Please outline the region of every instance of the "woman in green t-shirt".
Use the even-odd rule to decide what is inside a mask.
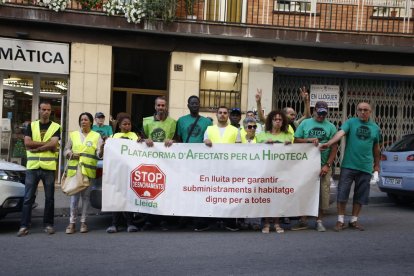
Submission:
[[[294,138],[293,134],[288,131],[288,121],[286,116],[283,111],[276,110],[269,113],[266,119],[265,126],[265,131],[258,134],[256,140],[257,138],[257,143],[267,143],[271,144],[276,143],[283,143],[286,145],[292,143]],[[274,228],[277,233],[283,233],[284,229],[280,225],[278,217],[273,218]],[[261,233],[270,233],[270,222],[272,218],[265,218],[265,223]]]

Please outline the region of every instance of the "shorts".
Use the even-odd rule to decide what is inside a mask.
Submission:
[[[337,202],[347,202],[349,198],[350,190],[354,181],[355,183],[353,201],[354,205],[356,203],[363,205],[367,205],[369,200],[371,174],[357,170],[344,168],[341,168],[340,178],[339,180],[338,187]]]
[[[332,173],[332,169],[329,169],[326,175],[320,177],[320,188],[319,205],[319,209],[325,210],[329,208],[330,202],[329,204],[330,198],[330,186],[331,182],[330,181]]]

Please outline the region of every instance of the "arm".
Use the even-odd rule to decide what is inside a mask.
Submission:
[[[373,150],[374,156],[374,171],[380,172],[378,171],[380,171],[380,165],[379,167],[380,161],[380,150],[379,143],[375,143],[377,144],[374,144]]]
[[[265,123],[266,119],[262,111],[261,99],[262,97],[262,89],[257,89],[256,96],[255,94],[256,100],[257,110],[260,122],[263,123]]]
[[[326,143],[321,145],[320,146],[320,150],[324,150],[332,146],[332,145],[337,143],[342,137],[346,135],[345,131],[341,130],[340,130],[334,135],[335,136]]]
[[[295,143],[312,143],[316,146],[320,145],[319,144],[319,142],[318,138],[299,138],[295,137],[294,142]]]
[[[321,169],[320,176],[326,175],[327,173],[331,168],[335,159],[338,149],[338,144],[336,143],[332,145],[331,150],[331,151],[328,158],[327,163],[323,165]]]
[[[305,86],[301,88],[299,88],[301,97],[303,101],[305,106],[303,116],[299,119],[295,121],[295,124],[298,126],[304,119],[309,118],[311,117],[310,106],[310,101],[309,94],[307,91]]]
[[[59,137],[53,137],[47,142],[37,142],[33,141],[31,137],[27,136],[25,136],[24,141],[26,147],[29,151],[33,152],[56,151],[58,145]]]

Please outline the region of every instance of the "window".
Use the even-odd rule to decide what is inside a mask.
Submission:
[[[383,1],[379,1],[373,5],[377,4],[378,5],[373,7],[373,16],[376,17],[403,17],[410,16],[407,14],[406,5],[406,0],[387,0]]]
[[[226,106],[229,108],[240,107],[241,91],[242,84],[241,79],[242,67],[242,63],[219,62],[211,61],[201,61],[200,78],[200,107],[204,110],[214,110],[221,106]]]
[[[310,1],[301,1],[281,0],[278,0],[274,1],[274,11],[292,12],[296,12],[303,13],[310,12],[311,6],[311,5]]]

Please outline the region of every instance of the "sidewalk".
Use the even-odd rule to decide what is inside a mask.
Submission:
[[[58,184],[55,189],[55,216],[69,216],[70,197],[63,194]],[[380,191],[377,185],[371,185],[370,195],[370,199],[369,204],[374,204],[391,203],[390,199],[387,197],[386,193]],[[39,185],[37,197],[36,198],[36,202],[38,205],[33,211],[33,215],[34,217],[38,216],[42,217],[44,208],[44,193],[43,186]],[[91,215],[99,215],[103,213],[100,210],[90,207],[88,213]],[[352,194],[350,197],[352,202]],[[331,205],[332,207],[335,203]]]

